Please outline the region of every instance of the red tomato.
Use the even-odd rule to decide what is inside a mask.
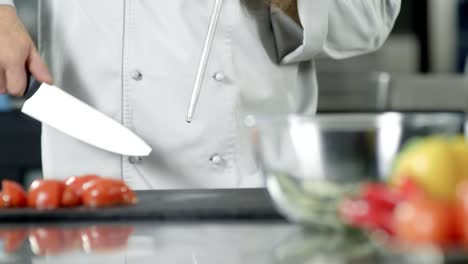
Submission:
[[[65,185],[62,181],[56,180],[35,180],[31,185],[28,194],[28,206],[33,208],[40,209],[52,209],[59,208],[61,204],[63,194]]]
[[[92,252],[98,252],[114,250],[118,249],[123,248],[127,245],[129,237],[133,232],[133,228],[130,226],[121,225],[123,226],[94,226],[86,228],[80,229],[80,233],[82,240],[83,250],[89,253]]]
[[[135,194],[124,182],[120,180],[110,179],[97,179],[86,183],[83,187],[83,195],[82,193],[83,204],[90,207],[104,207],[123,204],[133,204],[136,202],[136,198]]]
[[[83,203],[82,200],[83,185],[90,181],[102,178],[96,175],[90,174],[89,175],[75,176],[68,178],[65,183],[66,187],[62,199],[62,205],[69,207],[81,205]]]
[[[96,179],[100,179],[100,177],[99,176],[90,174],[91,175],[75,176],[71,177],[66,180],[65,185],[71,189],[71,190],[75,191],[78,196],[81,197],[82,192],[82,188],[84,184],[88,182]]]
[[[25,192],[21,185],[13,181],[7,180],[3,180],[2,183],[2,191],[0,195],[0,199],[1,207],[11,208],[16,207],[26,207],[27,203],[26,193]]]
[[[466,248],[468,245],[468,181],[462,181],[457,187],[457,227],[458,233]]]
[[[419,197],[426,196],[425,192],[422,187],[415,182],[412,178],[406,176],[402,178],[402,181],[398,189],[403,199],[409,199]]]
[[[402,201],[402,195],[397,191],[388,187],[387,185],[380,183],[369,183],[363,186],[362,194],[363,198],[376,204],[386,208],[390,210],[394,209],[398,203]]]
[[[121,182],[122,185],[120,190],[121,190],[123,198],[123,204],[128,205],[136,204],[138,201],[138,199],[134,191],[129,188],[124,182]]]
[[[64,252],[64,243],[62,233],[60,229],[52,228],[36,228],[31,230],[29,235],[29,239],[31,247],[32,252],[39,256],[48,255],[56,255]]]
[[[399,204],[395,212],[394,219],[394,225],[397,238],[403,242],[421,244],[430,244],[444,246],[452,244],[456,233],[456,223],[455,218],[456,214],[452,205],[425,197],[418,197],[403,202]]]
[[[342,219],[349,224],[353,226],[367,229],[372,230],[380,230],[384,231],[388,234],[393,234],[392,217],[394,211],[386,207],[382,207],[380,203],[373,202],[372,200],[367,200],[360,198],[355,199],[345,199],[340,205],[339,209],[339,213]]]
[[[82,204],[81,197],[73,190],[68,186],[67,185],[64,189],[61,199],[61,203],[60,201],[61,206],[67,207],[71,207],[78,206]]]

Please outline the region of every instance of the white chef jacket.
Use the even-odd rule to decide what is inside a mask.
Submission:
[[[263,0],[225,0],[223,5],[194,120],[190,124],[185,121],[195,77],[215,0],[169,0],[165,1],[143,0],[41,0],[39,6],[39,49],[50,68],[56,85],[120,122],[143,138],[154,149],[149,157],[141,159],[113,154],[83,143],[47,126],[43,126],[42,145],[43,170],[45,177],[58,178],[90,173],[123,179],[135,189],[218,188],[254,187],[264,185],[253,158],[249,131],[243,121],[246,115],[288,113],[313,114],[316,110],[318,89],[313,59],[319,55],[339,59],[374,51],[381,46],[389,34],[400,9],[400,0],[297,0],[302,27],[277,9],[268,7]],[[0,0],[0,3],[12,4],[11,0]]]

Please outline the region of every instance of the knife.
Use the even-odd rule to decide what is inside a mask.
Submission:
[[[127,128],[59,88],[55,86],[39,82],[32,75],[28,79],[28,84],[24,96],[26,100],[21,110],[25,114],[72,137],[104,150],[119,154],[131,156],[148,156],[153,149],[139,137]]]

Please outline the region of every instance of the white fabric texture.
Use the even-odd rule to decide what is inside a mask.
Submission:
[[[0,0],[0,5],[9,5],[14,6],[14,4],[13,0]]]

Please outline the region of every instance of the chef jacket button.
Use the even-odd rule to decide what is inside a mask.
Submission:
[[[225,75],[221,72],[218,72],[213,75],[214,80],[218,81],[219,82],[223,81],[225,79]]]
[[[134,156],[130,156],[129,158],[128,156],[128,160],[131,164],[135,164],[133,165],[141,163],[143,159],[141,158],[143,157]]]
[[[218,154],[214,154],[210,159],[210,160],[214,165],[219,166],[223,164],[224,163],[224,159],[219,155]]]
[[[142,73],[140,71],[136,70],[135,70],[131,72],[131,75],[132,79],[138,81],[142,79],[143,77]]]

